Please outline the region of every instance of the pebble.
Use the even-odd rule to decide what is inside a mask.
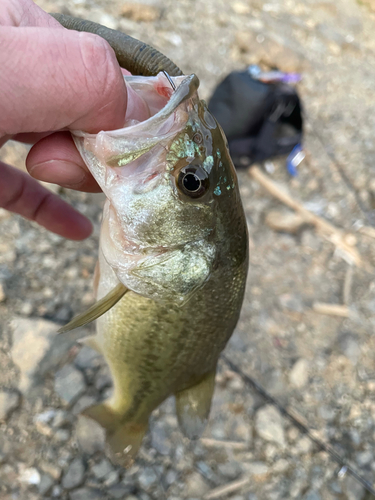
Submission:
[[[168,456],[171,454],[172,444],[169,438],[170,430],[165,423],[166,422],[158,421],[152,426],[152,447],[156,449],[161,455]]]
[[[134,3],[126,2],[122,4],[121,15],[132,20],[136,22],[154,22],[160,17],[161,13],[159,9],[154,6],[150,5]]]
[[[64,489],[69,490],[76,488],[82,484],[84,480],[85,470],[85,466],[81,458],[75,458],[71,463],[68,469],[64,475],[61,484]]]
[[[202,476],[197,472],[193,472],[187,477],[185,482],[184,493],[186,497],[198,498],[202,498],[205,493],[207,493],[210,488],[209,486]]]
[[[145,467],[140,473],[138,477],[138,481],[141,488],[147,491],[154,485],[158,482],[158,478],[153,468],[149,467]]]
[[[104,389],[112,386],[112,379],[110,373],[109,368],[106,364],[100,368],[100,369],[95,379],[95,386],[98,391],[102,391]]]
[[[270,471],[268,465],[263,462],[255,462],[248,464],[244,464],[244,468],[245,468],[247,474],[252,476],[253,479],[258,482],[262,482],[268,478],[269,472]]]
[[[346,493],[348,500],[360,500],[364,499],[365,495],[365,490],[362,485],[355,480],[355,478],[348,476],[346,480]]]
[[[110,462],[106,459],[102,459],[99,463],[95,464],[91,469],[96,478],[100,480],[104,478],[106,476],[111,472],[113,471],[113,467]]]
[[[272,229],[276,231],[289,233],[292,234],[296,234],[300,230],[302,226],[306,225],[306,219],[301,215],[297,213],[291,212],[284,212],[272,210],[273,211],[268,212],[265,218],[266,224]]]
[[[268,405],[259,409],[256,414],[255,421],[255,427],[258,434],[261,437],[265,440],[271,442],[278,444],[281,448],[285,448],[286,444],[282,417],[279,411],[275,407]]]
[[[71,365],[66,365],[56,373],[55,378],[55,391],[66,403],[70,404],[76,400],[86,389],[86,385],[84,377],[82,373]]]
[[[98,423],[91,419],[83,416],[79,416],[78,421],[76,427],[76,438],[81,449],[85,453],[91,456],[98,451],[103,451],[105,447],[105,431]]]
[[[309,376],[309,371],[310,365],[308,360],[301,358],[294,364],[289,374],[289,380],[291,385],[297,389],[301,389],[307,384]]]
[[[18,392],[12,391],[0,391],[0,421],[5,421],[9,418],[13,411],[19,407],[20,403],[20,396]]]
[[[110,497],[117,500],[117,499],[130,498],[126,495],[131,492],[130,491],[130,487],[126,485],[122,484],[117,484],[109,488],[108,493]]]
[[[39,485],[41,481],[41,476],[38,470],[37,469],[32,467],[33,468],[28,468],[26,469],[20,474],[19,479],[21,482],[26,483],[32,485]]]
[[[307,436],[303,436],[296,444],[294,448],[297,454],[305,455],[312,451],[313,445],[312,441]]]
[[[102,356],[96,351],[84,345],[80,350],[74,361],[75,366],[82,370],[93,368],[98,368],[102,361]]]
[[[242,472],[242,468],[238,462],[234,461],[228,461],[228,462],[221,464],[218,465],[217,469],[220,474],[230,480],[234,480],[240,476]]]
[[[54,440],[61,443],[68,441],[70,438],[70,431],[66,429],[59,429],[55,432],[54,436]]]
[[[335,413],[334,409],[326,405],[322,405],[319,409],[319,414],[321,417],[323,419],[327,421],[332,421],[335,417],[336,413]]]
[[[309,490],[303,497],[303,500],[321,500],[321,496],[313,490]]]
[[[33,420],[36,428],[42,435],[51,436],[53,432],[51,427],[52,425],[53,420],[56,414],[55,410],[51,409],[52,410],[47,410],[42,413],[35,415]]]
[[[5,301],[6,299],[6,295],[4,286],[1,282],[0,285],[0,303]]]
[[[118,470],[114,470],[108,474],[104,481],[104,485],[108,488],[114,485],[119,483],[120,479],[120,471]]]
[[[88,488],[84,487],[86,488],[81,488],[70,493],[69,500],[98,500],[103,499],[103,494],[100,490],[91,488]]]
[[[374,458],[373,453],[370,451],[368,450],[357,454],[356,456],[356,460],[357,464],[361,467],[365,467],[373,462]]]
[[[14,362],[20,370],[20,376],[18,388],[23,393],[27,393],[34,383],[34,379],[37,373],[40,372],[40,364],[50,349],[58,327],[56,324],[42,319],[34,320],[22,318],[17,318],[12,321],[13,333],[13,343],[11,351],[11,355]]]
[[[43,496],[48,494],[52,488],[54,484],[54,480],[50,475],[46,474],[42,474],[38,489],[40,494]]]
[[[83,395],[77,402],[74,406],[72,410],[72,414],[76,415],[80,414],[83,410],[89,407],[94,405],[97,401],[95,397],[87,395]]]

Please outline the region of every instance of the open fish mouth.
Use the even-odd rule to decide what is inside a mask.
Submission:
[[[177,77],[171,78],[176,88],[174,92],[167,78],[162,72],[155,77],[124,76],[128,92],[135,94],[139,109],[128,109],[124,121],[124,127],[113,131],[102,131],[97,134],[90,134],[79,131],[73,132],[73,138],[78,149],[92,174],[106,195],[110,199],[110,189],[118,180],[119,175],[128,180],[132,177],[138,178],[138,189],[142,190],[149,187],[149,183],[160,173],[161,162],[152,161],[164,154],[169,140],[185,127],[189,109],[193,104],[188,102],[196,92],[199,85],[199,81],[196,75]],[[141,156],[143,161],[137,161]]]

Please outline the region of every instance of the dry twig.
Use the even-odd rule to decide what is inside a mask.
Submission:
[[[344,317],[348,318],[350,316],[350,312],[349,308],[345,305],[334,304],[324,303],[315,302],[313,305],[313,310],[318,313],[327,315]]]
[[[251,478],[244,478],[213,489],[203,496],[203,500],[214,500],[236,492],[237,491],[251,483]]]
[[[281,189],[265,174],[256,166],[252,166],[249,170],[249,174],[256,180],[271,194],[283,203],[299,213],[303,216],[307,223],[311,224],[337,247],[343,252],[349,262],[354,264],[359,267],[362,267],[361,257],[357,249],[352,245],[348,243],[346,234],[322,218],[314,214],[308,210],[299,202],[295,200]]]
[[[217,440],[209,438],[201,438],[201,443],[207,447],[212,448],[223,448],[235,450],[239,451],[243,451],[248,449],[248,445],[244,442],[230,441],[225,441]]]

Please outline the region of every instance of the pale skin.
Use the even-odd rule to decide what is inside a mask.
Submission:
[[[84,239],[91,234],[92,228],[90,221],[57,196],[40,185],[35,179],[57,184],[80,191],[94,192],[101,191],[77,151],[70,134],[69,130],[82,130],[93,133],[120,128],[126,112],[141,120],[144,106],[132,93],[128,93],[123,77],[127,72],[119,67],[113,51],[106,41],[95,35],[66,30],[54,19],[29,0],[0,0],[0,147],[10,139],[33,144],[26,161],[28,175],[0,161],[0,207],[21,215],[64,237],[76,240]]]

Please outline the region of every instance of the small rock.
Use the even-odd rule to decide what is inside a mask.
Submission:
[[[150,467],[145,467],[140,473],[138,476],[138,481],[141,488],[147,491],[148,490],[156,483],[158,482],[158,478],[154,470]]]
[[[160,10],[153,6],[144,4],[134,3],[122,3],[121,16],[128,18],[136,22],[152,22],[156,20],[160,17]]]
[[[306,220],[298,213],[290,212],[271,211],[266,214],[265,221],[266,223],[272,230],[280,232],[284,232],[292,234],[296,234],[306,224]]]
[[[100,480],[104,478],[106,476],[111,472],[113,471],[113,468],[111,464],[108,459],[104,459],[99,462],[99,463],[92,466],[92,471],[96,478]]]
[[[310,490],[303,496],[303,500],[321,500],[321,498],[319,494],[312,490]]]
[[[169,469],[165,474],[165,483],[169,486],[173,484],[177,481],[178,475],[178,473],[173,469]]]
[[[59,429],[55,432],[54,436],[54,440],[58,442],[65,442],[69,440],[70,438],[70,431],[66,429]]]
[[[347,358],[355,365],[356,365],[361,354],[361,350],[359,345],[358,340],[355,336],[349,333],[343,333],[339,338],[339,344],[342,351]]]
[[[287,459],[279,459],[278,461],[273,464],[272,470],[277,473],[284,473],[289,469],[290,465]]]
[[[6,297],[5,289],[2,283],[0,283],[0,303],[5,301]]]
[[[202,476],[198,472],[194,472],[186,478],[185,484],[184,491],[186,497],[198,498],[202,498],[204,494],[208,492],[210,488]]]
[[[277,443],[281,448],[285,448],[286,444],[282,417],[279,411],[274,407],[268,404],[267,406],[260,408],[256,414],[255,423],[255,427],[258,435],[267,441]]]
[[[62,487],[67,490],[70,490],[76,488],[82,484],[84,480],[85,471],[85,467],[83,462],[81,458],[75,458],[71,463],[67,471],[64,475],[62,481]]]
[[[98,500],[103,499],[103,494],[100,490],[91,488],[88,488],[84,487],[86,488],[81,488],[70,493],[69,499],[72,500]]]
[[[76,415],[80,414],[85,409],[89,407],[94,405],[97,401],[96,400],[93,396],[83,395],[77,402],[74,406],[72,410],[72,414]]]
[[[108,493],[112,499],[119,499],[130,498],[127,495],[130,493],[131,489],[128,485],[121,484],[117,484],[109,488]]]
[[[62,369],[57,372],[55,378],[55,391],[65,402],[69,404],[76,400],[86,389],[86,385],[84,377],[81,372],[70,365],[65,365]]]
[[[363,467],[365,467],[371,463],[372,463],[374,458],[372,452],[368,450],[357,454],[356,459],[357,464],[362,468]]]
[[[253,479],[257,482],[262,482],[266,480],[269,474],[269,468],[265,463],[261,462],[254,462],[249,464],[245,464],[245,466],[247,474],[251,475]]]
[[[221,464],[218,465],[218,472],[223,476],[229,479],[229,480],[233,480],[237,478],[241,475],[242,471],[242,469],[239,463],[235,461],[228,461],[228,462]]]
[[[20,397],[18,393],[13,391],[0,391],[0,421],[6,421],[10,417],[11,413],[19,407],[20,401]]]
[[[152,430],[152,447],[156,449],[161,455],[169,456],[171,452],[172,448],[172,444],[169,438],[170,432],[168,432],[168,428],[164,422],[158,421],[153,425]]]
[[[238,14],[242,15],[246,15],[251,13],[251,8],[248,4],[241,2],[237,1],[232,4],[232,8],[235,13]]]
[[[59,485],[55,485],[52,490],[52,495],[51,493],[52,498],[57,498],[61,497],[62,493],[62,489]]]
[[[105,365],[100,368],[100,369],[95,379],[95,386],[98,391],[102,391],[104,389],[112,386],[112,379],[110,373],[109,366]]]
[[[120,479],[120,474],[118,470],[113,470],[107,475],[104,481],[104,485],[108,488],[113,486],[114,485],[119,483]]]
[[[56,413],[55,410],[46,410],[45,412],[38,414],[34,416],[34,423],[36,428],[42,435],[51,436],[53,432],[51,426]]]
[[[34,384],[49,371],[55,371],[57,366],[68,351],[75,342],[75,336],[70,336],[56,335],[59,325],[52,322],[40,319],[36,320],[27,318],[18,317],[12,321],[13,337],[13,343],[11,351],[11,355],[20,372],[20,376],[18,388],[23,394],[27,394]],[[80,331],[76,336],[83,335]]]
[[[321,417],[322,418],[327,421],[331,421],[334,419],[336,414],[334,409],[326,405],[322,405],[319,409],[319,414]]]
[[[17,318],[12,322],[13,330],[13,344],[11,352],[12,358],[14,362],[18,367],[20,371],[20,375],[19,388],[22,393],[26,393],[33,384],[33,379],[39,369],[42,360],[49,350],[58,327],[53,322],[42,320],[31,320],[23,318]]]
[[[55,413],[52,424],[53,428],[61,428],[66,426],[70,426],[72,422],[72,419],[71,414],[63,410],[59,409],[55,411]]]
[[[81,449],[85,453],[89,455],[93,455],[96,451],[103,451],[105,447],[105,431],[98,423],[91,419],[83,416],[79,416],[76,428],[76,438]]]
[[[80,350],[74,361],[75,366],[82,370],[89,369],[94,369],[99,367],[101,363],[102,357],[97,351],[88,347],[85,344]]]
[[[352,476],[348,476],[346,480],[346,493],[348,500],[360,500],[364,499],[365,495],[365,490],[363,486],[356,480]]]
[[[62,473],[62,472],[61,468],[55,465],[48,462],[42,462],[40,465],[41,470],[52,477],[55,481],[59,481],[61,477]]]
[[[301,358],[294,364],[289,374],[289,380],[292,386],[299,389],[303,388],[307,384],[309,376],[309,371],[310,365],[308,360]]]
[[[23,471],[19,477],[20,482],[26,483],[32,485],[39,485],[41,481],[41,476],[39,472],[36,468],[28,468]]]
[[[52,488],[54,484],[54,480],[51,476],[47,474],[43,474],[40,481],[39,486],[39,493],[43,496],[48,494]]]
[[[311,452],[313,446],[312,442],[307,436],[303,436],[296,444],[295,448],[297,453],[300,454],[305,455]]]

